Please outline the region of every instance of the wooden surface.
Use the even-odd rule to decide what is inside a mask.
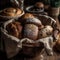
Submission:
[[[58,54],[54,52],[54,55],[53,56],[49,56],[45,53],[47,52],[43,52],[43,60],[60,60],[60,54]],[[12,59],[17,60],[41,60],[41,55],[39,55],[33,58],[29,57],[24,57],[26,56],[22,57],[16,57]]]
[[[19,54],[14,57],[10,59],[7,59],[5,53],[4,55],[1,51],[0,54],[0,60],[41,60],[41,56],[42,54],[43,56],[43,60],[60,60],[60,53],[58,52],[54,52],[54,55],[52,56],[48,56],[45,51],[44,49],[41,54],[41,55],[37,55],[37,56],[33,58],[22,54]],[[2,56],[2,54],[3,54],[3,55]]]

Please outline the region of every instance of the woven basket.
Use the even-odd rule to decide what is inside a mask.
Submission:
[[[22,11],[22,13],[20,15],[12,17],[8,16],[4,16],[0,15],[0,22],[4,22],[9,20],[12,19],[17,19],[23,15],[24,13],[24,11]],[[1,11],[0,10],[0,12],[1,12]]]
[[[17,38],[8,34],[6,30],[6,26],[7,26],[7,24],[9,24],[9,23],[14,21],[14,19],[12,19],[6,22],[3,24],[3,27],[1,27],[1,32],[3,33],[1,34],[2,39],[0,39],[4,41],[4,44],[5,46],[3,47],[3,45],[1,45],[1,47],[2,49],[1,50],[4,50],[3,48],[5,48],[5,51],[7,53],[8,58],[10,58],[16,55],[16,54],[18,54],[20,50],[22,50],[22,54],[28,55],[27,56],[36,56],[36,55],[39,55],[41,52],[44,46],[43,43],[40,43],[40,40],[42,40],[42,39],[34,41],[33,40],[26,38],[20,40],[20,39]],[[39,15],[39,16],[35,16],[41,20],[43,25],[50,25],[53,26],[53,28],[55,28],[56,21],[53,18],[50,17],[45,15]],[[50,36],[47,37],[44,39],[49,38]],[[48,22],[46,23],[46,22]],[[3,47],[3,48],[2,47]]]

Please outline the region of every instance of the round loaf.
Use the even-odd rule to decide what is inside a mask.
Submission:
[[[24,28],[24,38],[28,38],[34,40],[36,40],[38,36],[38,27],[36,25],[32,24],[26,24]]]

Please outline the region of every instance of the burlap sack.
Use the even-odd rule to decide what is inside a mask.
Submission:
[[[45,38],[39,39],[35,41],[27,38],[21,39],[21,40],[13,36],[9,35],[7,29],[6,31],[6,26],[10,23],[14,21],[14,19],[10,19],[12,20],[6,21],[3,25],[3,27],[1,27],[1,41],[5,42],[4,43],[4,46],[2,42],[1,49],[1,50],[6,52],[8,58],[10,58],[14,56],[19,53],[20,50],[24,48],[22,46],[24,45],[22,43],[25,41],[27,43],[35,44],[41,42],[44,44],[45,49],[49,55],[53,55],[52,48],[51,46],[53,42],[53,38],[52,35],[49,36]],[[42,16],[48,19],[47,22],[49,22],[50,19],[51,20],[50,24],[48,25],[52,25],[53,22],[55,24],[56,23],[55,20],[50,17],[43,15],[39,15],[41,18]],[[42,20],[41,19],[41,21],[42,21]],[[47,23],[46,22],[46,24],[47,24]],[[28,44],[27,45],[28,47]]]

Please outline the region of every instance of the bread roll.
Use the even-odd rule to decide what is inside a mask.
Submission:
[[[43,28],[44,29],[39,30],[38,38],[41,39],[39,38],[44,38],[52,34],[53,30],[54,29],[50,26],[48,25]]]
[[[23,15],[22,18],[25,19],[30,18],[34,18],[34,15],[30,13],[27,13]]]

